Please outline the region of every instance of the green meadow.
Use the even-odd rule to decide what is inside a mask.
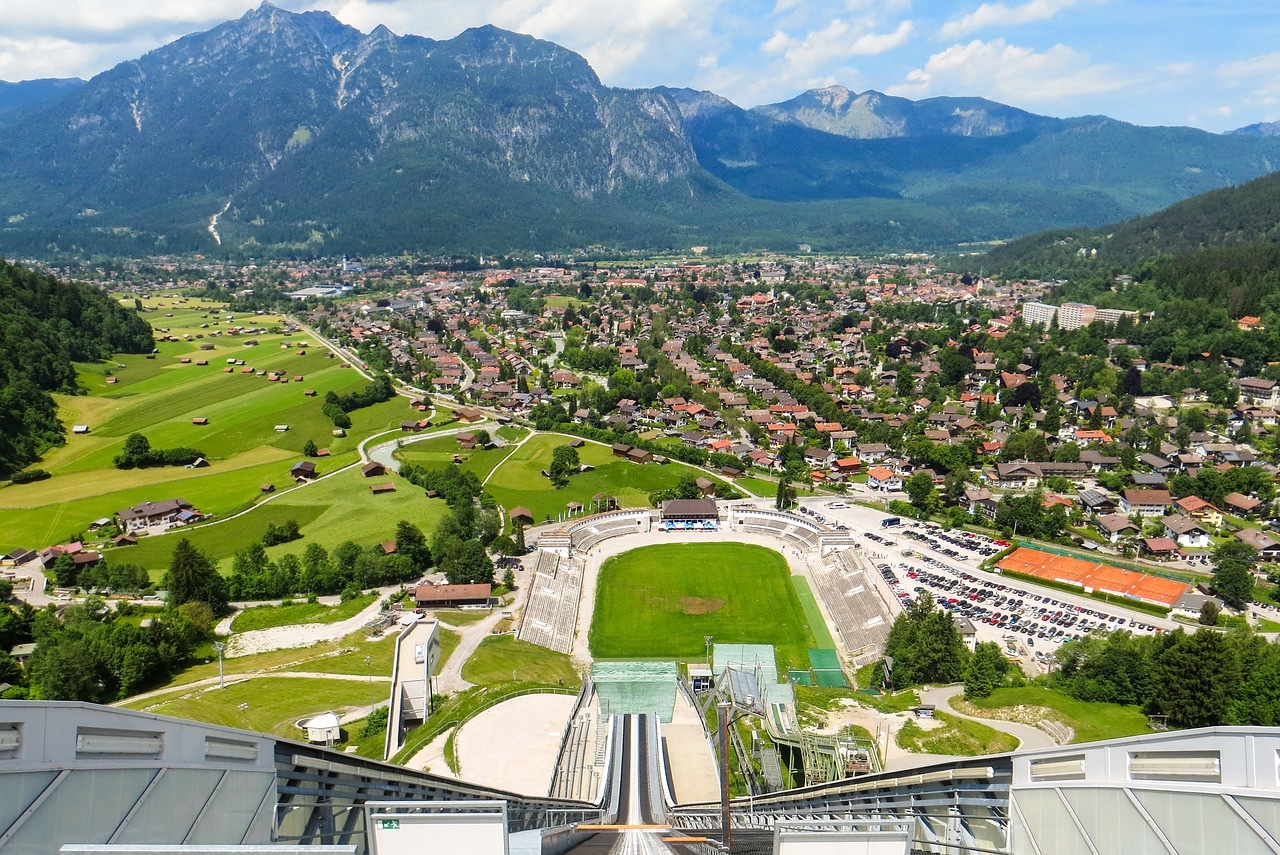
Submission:
[[[412,413],[402,397],[351,413],[353,424],[344,437],[334,437],[332,424],[320,410],[327,391],[343,393],[360,389],[369,382],[306,334],[282,335],[280,316],[243,314],[228,322],[225,310],[214,303],[163,296],[143,300],[158,340],[155,358],[131,354],[79,367],[79,380],[87,395],[57,396],[60,419],[67,425],[88,425],[89,434],[68,434],[66,446],[53,449],[38,466],[53,474],[49,480],[0,489],[0,549],[41,547],[77,536],[93,521],[137,503],[182,497],[204,512],[223,517],[261,502],[263,483],[282,489],[293,486],[287,474],[308,439],[331,454],[317,461],[322,474],[358,461],[357,444],[363,436],[394,428]],[[129,433],[144,433],[156,448],[187,446],[202,450],[210,465],[196,470],[179,467],[118,470],[111,464]],[[231,336],[224,330],[238,325],[265,331]],[[276,371],[282,380],[268,381],[268,373]],[[244,366],[229,365],[227,360],[244,360]],[[160,341],[169,334],[179,341]]]
[[[203,524],[174,530],[164,535],[142,538],[136,546],[112,548],[105,553],[109,560],[136,563],[152,571],[154,579],[167,566],[176,540],[185,537],[220,563],[220,571],[229,572],[232,558],[237,551],[261,539],[268,525],[297,520],[303,539],[268,548],[268,556],[275,558],[287,553],[301,554],[308,543],[315,542],[330,550],[348,539],[364,545],[392,539],[398,520],[407,519],[429,534],[447,509],[441,499],[428,499],[421,489],[391,474],[366,479],[355,466],[272,499],[259,509],[227,521]],[[394,493],[373,494],[369,486],[389,482],[397,486]]]
[[[553,449],[570,441],[572,437],[556,434],[537,434],[516,448],[493,474],[487,485],[488,490],[507,510],[521,505],[531,510],[536,521],[557,518],[571,501],[589,506],[593,496],[600,493],[615,497],[623,507],[647,507],[649,493],[674,487],[683,474],[704,475],[702,471],[676,462],[660,465],[652,463],[640,465],[615,457],[608,446],[588,441],[578,450],[580,463],[595,466],[594,470],[573,475],[567,487],[557,489],[540,473],[551,466]]]
[[[394,456],[401,462],[433,469],[439,469],[452,464],[456,456],[461,460],[460,466],[465,470],[474,472],[482,481],[511,454],[516,446],[508,445],[497,448],[462,450],[455,436],[448,435],[409,442],[397,449]]]

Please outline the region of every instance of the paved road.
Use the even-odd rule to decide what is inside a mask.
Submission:
[[[492,430],[495,425],[487,420],[477,423],[461,425],[448,430],[417,434],[402,435],[361,451],[362,457],[380,463],[392,471],[398,473],[400,463],[394,458],[394,453],[399,447],[422,441],[455,435],[461,432],[472,432],[483,429]]]
[[[959,685],[931,688],[921,693],[921,703],[932,704],[958,717],[976,721],[1013,736],[1020,741],[1019,749],[1031,749],[1056,747],[1058,743],[1048,734],[1035,727],[1014,722],[973,716],[956,711],[949,702],[952,698],[963,695],[964,687]]]
[[[464,665],[486,637],[492,634],[494,627],[503,620],[503,611],[516,611],[525,606],[533,580],[532,573],[522,567],[517,576],[517,586],[513,602],[506,606],[494,609],[492,613],[481,621],[462,627],[449,627],[461,636],[461,640],[436,677],[436,693],[444,695],[464,690],[474,685],[462,678],[461,672]]]

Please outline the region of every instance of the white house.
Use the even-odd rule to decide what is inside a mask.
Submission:
[[[1165,529],[1165,536],[1174,540],[1181,546],[1195,548],[1207,548],[1211,543],[1209,532],[1194,519],[1182,514],[1173,514],[1162,519]]]
[[[868,486],[873,490],[884,492],[894,492],[903,490],[902,477],[891,470],[884,467],[877,466],[871,468],[868,472]]]

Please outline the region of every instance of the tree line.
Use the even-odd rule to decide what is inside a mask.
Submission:
[[[1247,630],[1186,632],[1180,629],[1173,632],[1139,637],[1120,630],[1106,635],[1091,634],[1063,645],[1056,655],[1059,668],[1049,677],[1049,684],[1078,699],[1140,706],[1149,714],[1168,716],[1168,724],[1177,727],[1200,727],[1220,725],[1273,726],[1280,724],[1280,647]]]
[[[187,664],[197,643],[213,629],[213,614],[208,607],[198,603],[160,609],[137,610],[151,619],[145,627],[134,616],[135,608],[126,603],[113,610],[99,597],[89,597],[84,602],[65,607],[60,618],[54,605],[38,610],[28,604],[0,609],[0,683],[11,684],[3,698],[88,701],[104,703],[124,698],[165,680]],[[14,644],[35,642],[37,646],[23,667],[7,653]]]
[[[117,353],[148,353],[155,347],[150,327],[134,311],[124,308],[101,290],[87,285],[65,282],[0,260],[0,478],[7,478],[39,459],[48,448],[65,443],[65,427],[59,420],[51,392],[75,394],[79,391],[74,362],[98,362]]]

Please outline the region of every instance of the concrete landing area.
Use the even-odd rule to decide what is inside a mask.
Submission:
[[[672,796],[677,804],[711,801],[720,798],[719,777],[716,762],[697,708],[691,705],[684,692],[676,692],[676,700],[672,723],[662,725],[661,731],[665,742],[667,760],[674,789]]]
[[[531,796],[546,796],[550,787],[565,727],[577,700],[575,696],[546,694],[518,697],[482,712],[461,728],[455,740],[460,779],[483,786],[489,786]]]

